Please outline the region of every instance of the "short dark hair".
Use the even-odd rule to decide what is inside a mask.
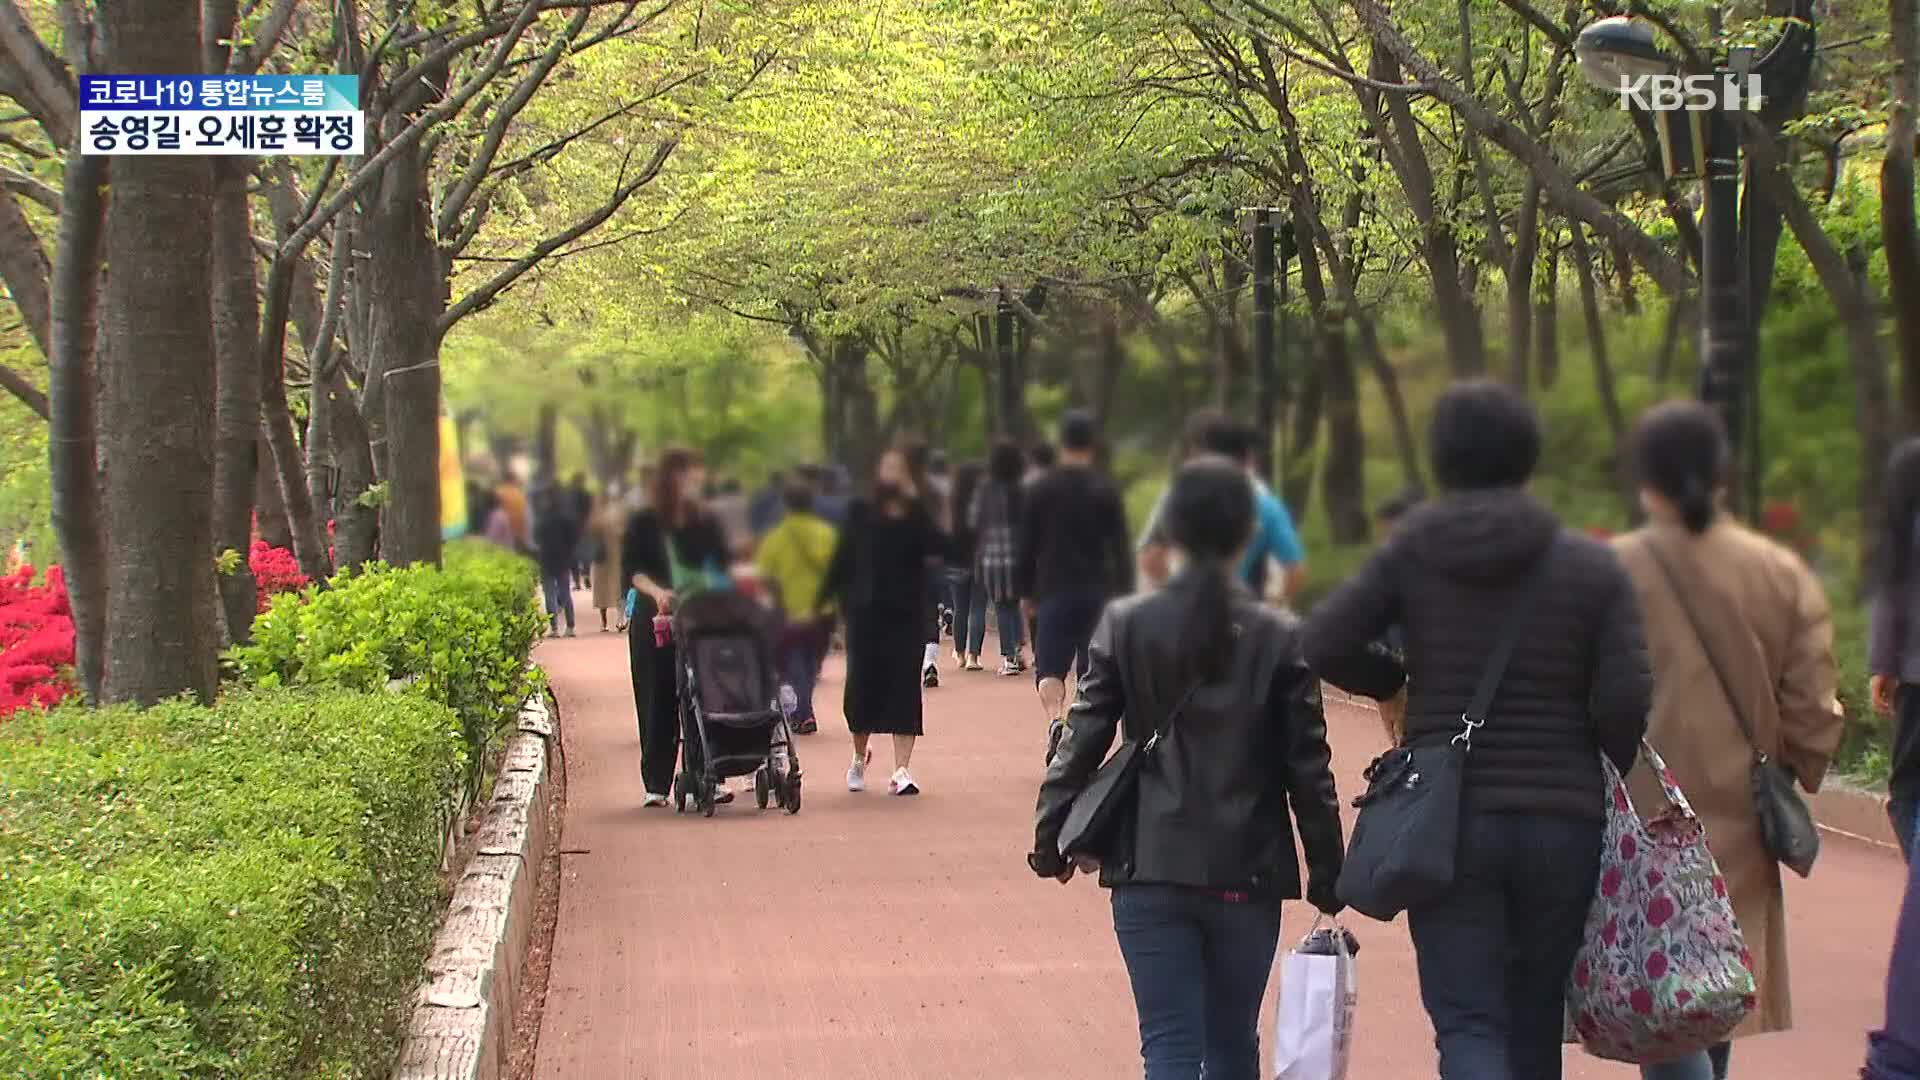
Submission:
[[[1255,439],[1251,427],[1226,413],[1215,410],[1204,410],[1190,418],[1187,431],[1189,456],[1214,455],[1227,458],[1237,463],[1244,463],[1253,450]]]
[[[1520,486],[1530,478],[1540,457],[1542,434],[1537,414],[1526,398],[1504,384],[1487,378],[1454,383],[1436,402],[1429,432],[1429,452],[1436,481],[1447,491],[1464,491]]]
[[[1098,426],[1092,414],[1087,410],[1075,408],[1064,413],[1058,425],[1059,437],[1062,448],[1078,452],[1093,449],[1098,437]]]
[[[1056,449],[1050,444],[1045,442],[1038,442],[1029,449],[1029,460],[1035,467],[1048,468],[1055,464],[1057,457]]]
[[[1634,462],[1640,481],[1674,504],[1687,528],[1697,533],[1705,530],[1715,516],[1717,491],[1723,486],[1730,455],[1729,444],[1718,413],[1696,401],[1676,400],[1654,406],[1644,415],[1635,432],[1632,445]]]
[[[781,493],[784,506],[791,512],[805,512],[813,509],[816,495],[813,485],[804,479],[797,479],[786,482]]]

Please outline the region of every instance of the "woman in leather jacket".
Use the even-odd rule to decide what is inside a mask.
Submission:
[[[1204,458],[1182,467],[1168,496],[1168,525],[1187,565],[1163,590],[1111,604],[1100,623],[1063,742],[1039,792],[1032,868],[1039,876],[1070,880],[1076,869],[1097,870],[1110,889],[1115,930],[1136,999],[1146,1080],[1256,1080],[1261,1076],[1258,1029],[1262,1000],[1278,942],[1281,901],[1302,896],[1295,846],[1296,825],[1306,853],[1308,898],[1325,913],[1340,910],[1333,891],[1343,858],[1342,835],[1318,680],[1305,664],[1293,619],[1265,608],[1231,575],[1255,527],[1253,491],[1242,469],[1223,458]],[[1072,804],[1100,766],[1124,723],[1127,738],[1144,739],[1183,698],[1187,702],[1141,770],[1132,822],[1102,859],[1070,864],[1058,852],[1058,837]]]

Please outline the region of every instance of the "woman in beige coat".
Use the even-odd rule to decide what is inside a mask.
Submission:
[[[596,504],[590,517],[587,534],[594,557],[591,571],[592,577],[593,604],[599,611],[603,631],[625,628],[624,601],[625,582],[620,577],[620,564],[624,526],[624,513],[621,501],[610,490]],[[610,627],[608,613],[610,609],[615,613],[615,624]]]
[[[1790,770],[1809,793],[1818,789],[1841,737],[1829,606],[1821,585],[1795,553],[1729,519],[1718,510],[1729,452],[1718,416],[1695,402],[1674,402],[1651,409],[1639,426],[1634,448],[1649,525],[1615,542],[1642,607],[1655,681],[1647,738],[1664,757],[1706,829],[1711,848],[1725,877],[1758,982],[1758,1003],[1735,1037],[1785,1030],[1792,1024],[1785,916],[1780,867],[1762,845],[1750,782],[1754,747]],[[1647,1080],[1715,1080],[1728,1076],[1728,1043],[1710,1052],[1642,1070]],[[1658,787],[1641,767],[1631,780],[1636,804],[1645,812],[1663,805]],[[1753,734],[1751,747],[1742,729],[1742,717]]]

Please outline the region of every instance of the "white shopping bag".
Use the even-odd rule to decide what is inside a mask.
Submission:
[[[1353,1022],[1357,1004],[1356,966],[1344,932],[1334,920],[1318,921],[1300,945],[1283,956],[1275,1032],[1275,1080],[1345,1080],[1348,1074]]]

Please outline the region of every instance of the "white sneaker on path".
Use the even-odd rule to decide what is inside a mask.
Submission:
[[[872,757],[870,749],[863,757],[854,761],[848,769],[847,778],[847,787],[849,791],[857,793],[865,791],[865,770]]]
[[[895,770],[889,782],[889,793],[898,796],[907,796],[918,795],[920,791],[916,783],[906,768],[900,767]]]

